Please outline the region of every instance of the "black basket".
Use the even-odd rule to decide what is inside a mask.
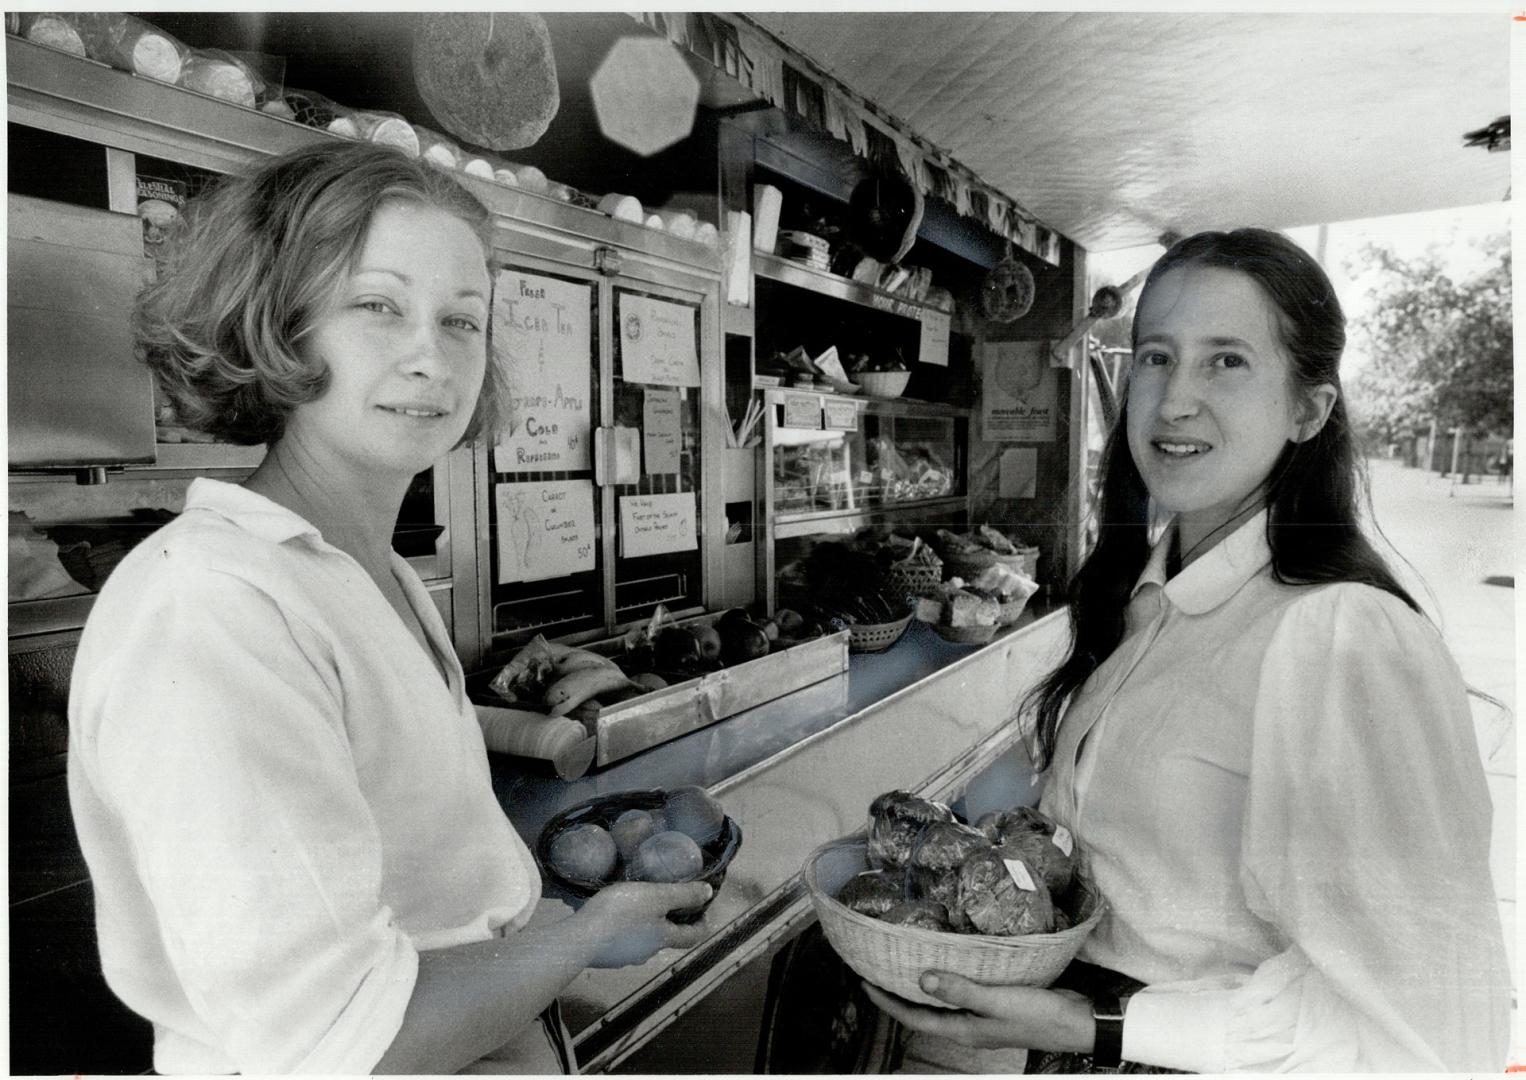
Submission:
[[[541,831],[535,846],[535,854],[543,875],[567,892],[578,897],[588,897],[610,884],[623,879],[618,877],[609,882],[598,882],[566,877],[550,866],[549,853],[552,840],[562,831],[575,825],[591,823],[608,829],[623,812],[631,809],[660,810],[666,802],[667,792],[657,789],[619,792],[585,801],[556,814]],[[700,919],[721,888],[727,868],[740,846],[742,839],[740,827],[730,816],[726,816],[720,836],[701,848],[705,867],[697,879],[712,886],[712,896],[702,905],[670,912],[669,919],[678,923],[691,923]],[[623,869],[623,860],[616,866]]]

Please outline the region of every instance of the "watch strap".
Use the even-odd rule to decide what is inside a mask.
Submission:
[[[1094,995],[1092,1004],[1095,1027],[1094,1043],[1091,1056],[1094,1070],[1118,1071],[1122,1061],[1123,1027],[1124,1013],[1118,997],[1112,993],[1103,992]]]

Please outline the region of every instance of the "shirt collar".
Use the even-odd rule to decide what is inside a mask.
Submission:
[[[241,486],[205,477],[194,478],[187,490],[185,510],[199,509],[217,514],[250,533],[273,543],[280,543],[300,537],[309,537],[316,542],[322,540],[319,530],[296,513],[266,497]]]
[[[1176,531],[1174,518],[1153,546],[1149,559],[1134,588],[1132,595],[1148,584],[1161,586],[1170,601],[1187,614],[1203,614],[1222,604],[1271,561],[1271,552],[1266,540],[1268,512],[1264,509],[1247,520],[1200,558],[1168,580],[1166,574],[1167,562]]]

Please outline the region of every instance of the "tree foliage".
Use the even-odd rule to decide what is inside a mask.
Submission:
[[[1511,257],[1508,234],[1500,233],[1475,242],[1483,258],[1483,269],[1459,280],[1448,274],[1441,253],[1434,247],[1418,257],[1404,258],[1382,245],[1367,245],[1356,259],[1376,276],[1371,312],[1351,325],[1352,339],[1366,351],[1370,363],[1356,378],[1352,396],[1355,411],[1371,435],[1385,442],[1427,429],[1434,418],[1442,429],[1461,427],[1477,433],[1506,434],[1512,432],[1513,368]]]

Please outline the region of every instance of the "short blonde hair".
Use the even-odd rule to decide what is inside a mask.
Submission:
[[[386,201],[401,200],[441,210],[467,223],[481,240],[486,262],[492,249],[492,216],[478,199],[441,170],[390,147],[350,141],[320,143],[265,161],[249,174],[225,178],[189,205],[185,219],[171,238],[156,281],[141,293],[134,316],[137,347],[184,425],[245,446],[277,441],[295,407],[322,396],[330,374],[322,362],[306,359],[295,346],[316,322],[363,247],[375,210]],[[490,336],[483,386],[463,443],[495,430],[505,407],[504,373]]]

